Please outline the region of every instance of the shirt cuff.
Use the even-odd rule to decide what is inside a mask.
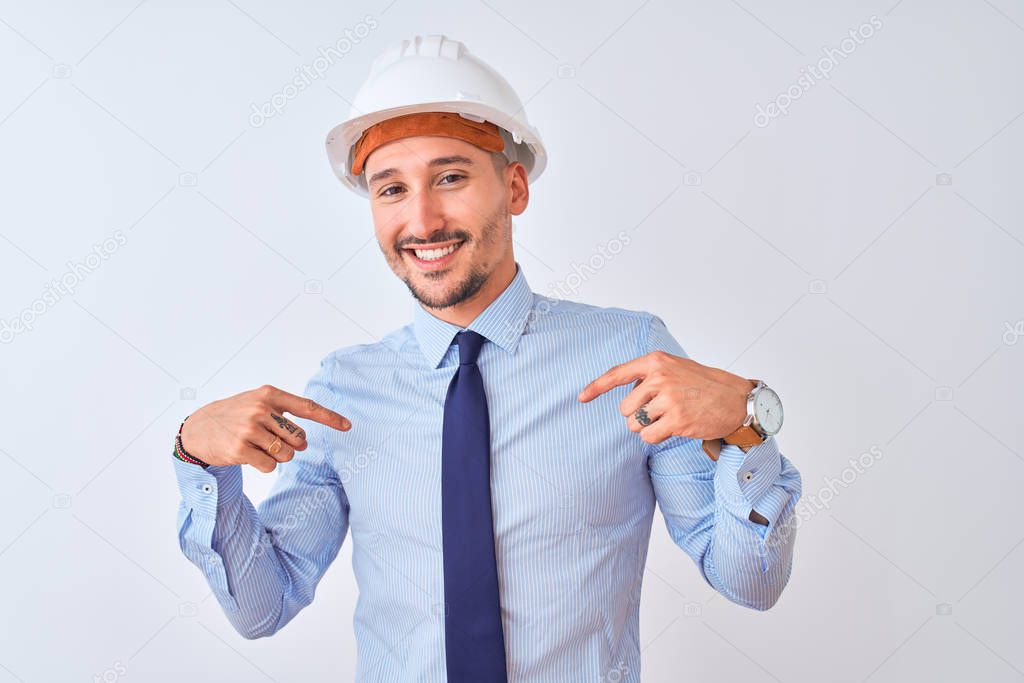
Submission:
[[[242,493],[242,474],[240,465],[212,466],[206,468],[183,461],[172,455],[173,464],[178,483],[179,491],[185,504],[201,516],[210,519],[215,519],[218,511],[236,500]]]
[[[786,490],[775,486],[782,471],[781,454],[778,449],[774,436],[769,436],[763,442],[752,447],[746,452],[736,445],[723,443],[716,465],[715,478],[716,494],[728,510],[757,529],[763,537],[778,517],[790,496]],[[770,521],[768,526],[749,521],[749,513],[753,509]]]
[[[180,460],[171,455],[182,499],[179,509],[179,541],[186,556],[201,569],[222,606],[227,612],[235,612],[238,608],[237,600],[230,591],[223,559],[214,548],[216,531],[224,525],[216,520],[219,511],[242,496],[242,479],[241,466],[211,466],[207,468]]]

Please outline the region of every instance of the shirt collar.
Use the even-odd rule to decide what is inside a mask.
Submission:
[[[516,274],[504,291],[487,306],[465,329],[473,330],[510,353],[514,353],[533,305],[533,293],[520,266],[516,261]],[[455,334],[464,328],[439,319],[425,309],[419,302],[415,300],[413,330],[423,354],[431,368],[437,368],[451,345]]]

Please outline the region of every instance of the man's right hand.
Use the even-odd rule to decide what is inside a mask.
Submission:
[[[304,431],[282,414],[286,412],[299,417],[307,418],[340,431],[351,429],[351,422],[343,416],[316,403],[310,399],[294,395],[269,385],[207,404],[194,413],[184,422],[181,435],[182,445],[187,452],[213,466],[249,464],[263,473],[273,472],[278,462],[289,462],[296,452],[308,447]],[[266,450],[277,439],[281,440],[281,448],[273,457]]]

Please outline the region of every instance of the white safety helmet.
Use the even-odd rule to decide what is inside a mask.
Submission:
[[[390,118],[418,112],[452,112],[474,121],[486,120],[498,126],[505,143],[504,152],[509,159],[523,164],[532,183],[546,166],[546,153],[539,134],[528,122],[522,102],[508,82],[497,72],[468,51],[462,43],[440,35],[416,36],[396,43],[374,60],[368,77],[355,96],[349,119],[333,128],[326,138],[327,153],[333,171],[346,186],[365,197],[369,196],[364,173],[357,176],[351,174],[355,143],[370,126]]]

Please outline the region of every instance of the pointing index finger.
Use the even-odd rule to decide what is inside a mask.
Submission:
[[[642,378],[646,376],[646,368],[642,357],[640,357],[613,367],[587,385],[578,396],[578,401],[587,402],[613,388]]]
[[[351,428],[351,422],[342,415],[323,406],[308,398],[294,395],[284,391],[280,391],[272,397],[271,402],[280,409],[299,417],[307,418],[324,425],[342,431],[346,431]]]

